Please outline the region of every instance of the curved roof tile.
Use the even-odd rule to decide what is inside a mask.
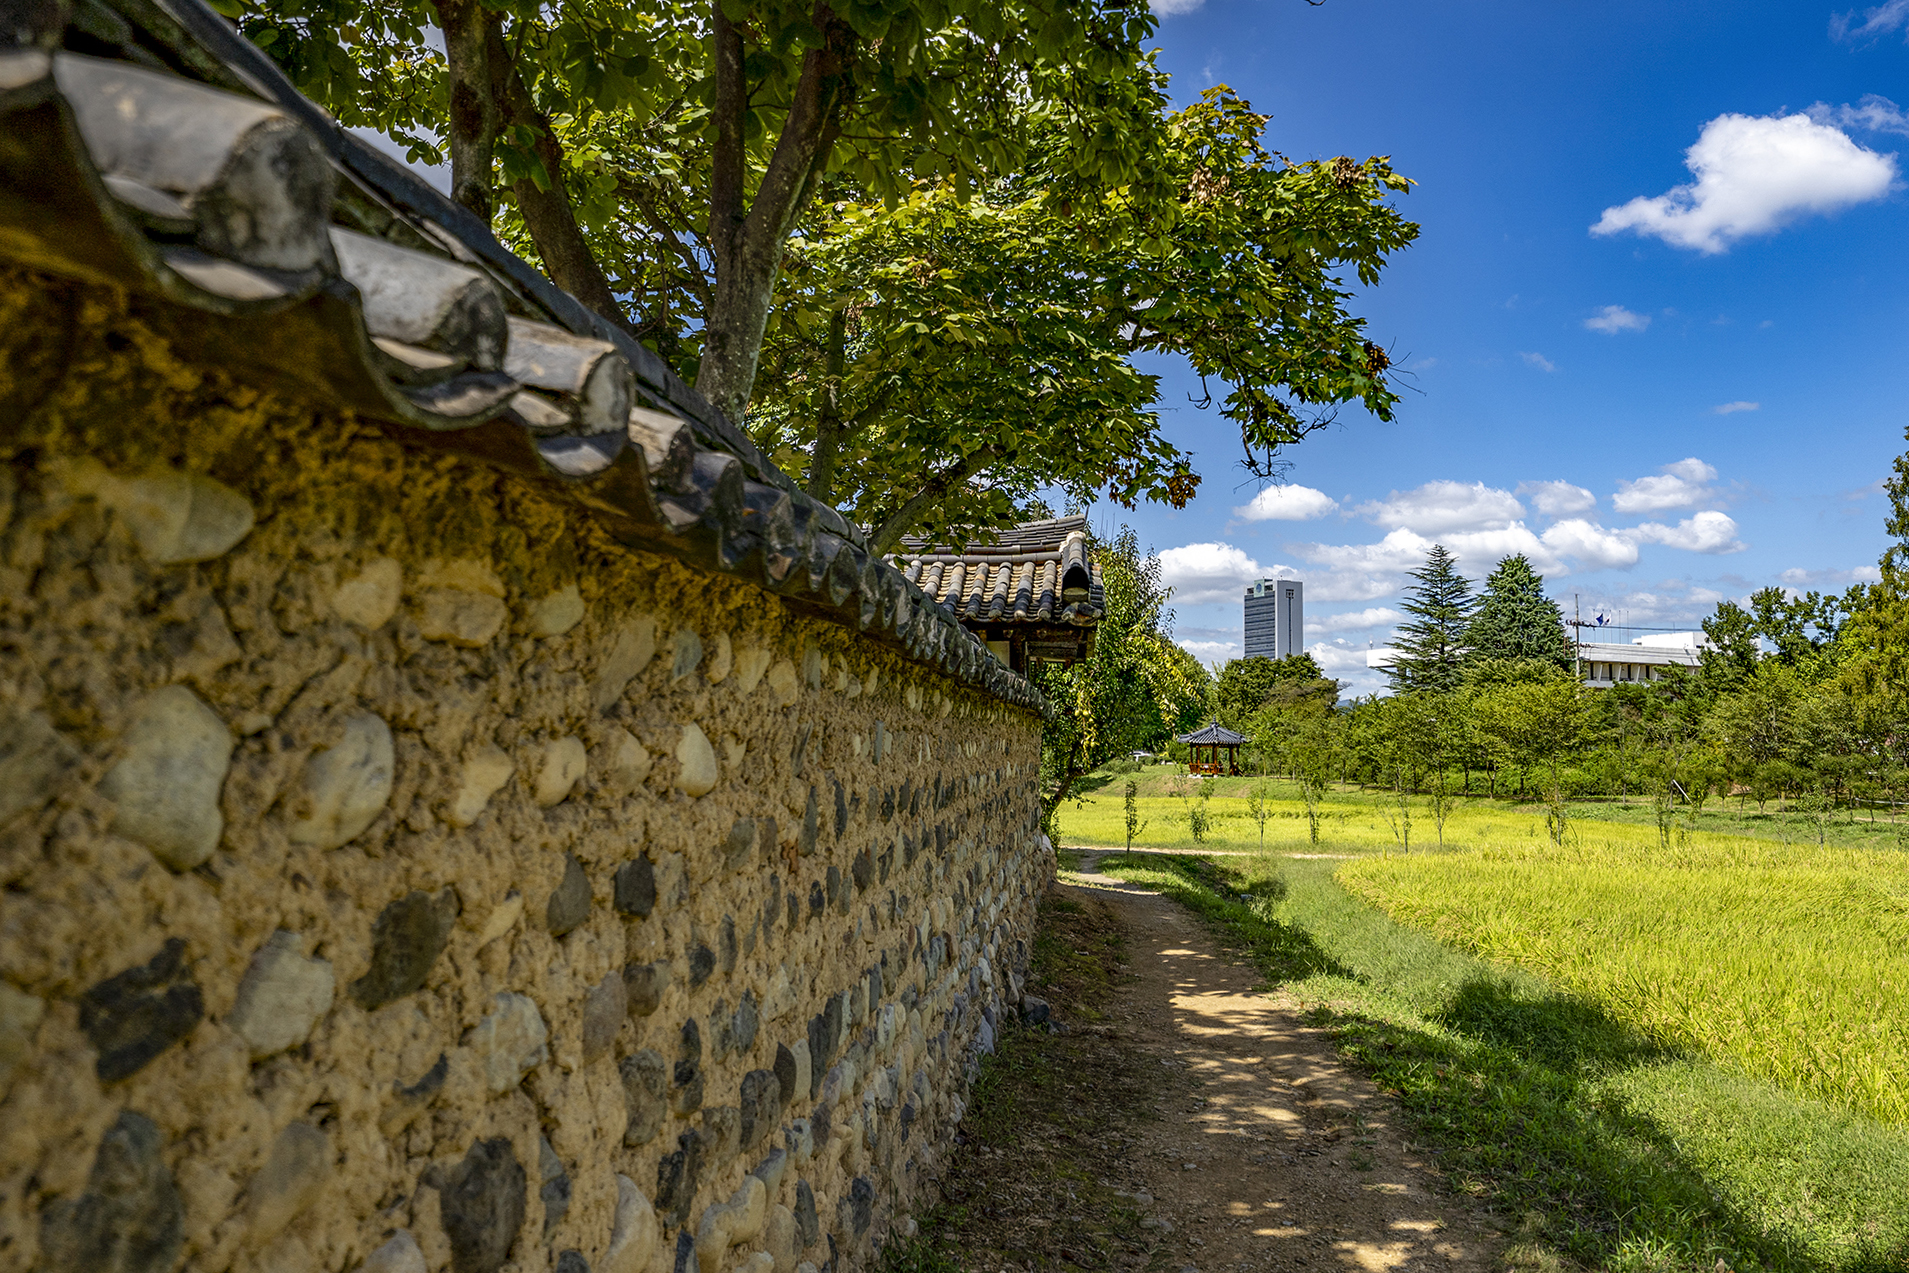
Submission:
[[[168,333],[186,356],[292,389],[306,399],[406,429],[409,437],[485,463],[559,483],[621,543],[749,579],[828,619],[866,632],[919,662],[1013,704],[1042,709],[1039,691],[988,656],[977,639],[879,556],[837,510],[809,499],[736,428],[646,349],[503,248],[482,222],[346,131],[296,92],[274,64],[200,0],[168,0],[166,7],[126,4],[120,14],[133,38],[117,61],[95,33],[85,54],[64,50],[61,27],[12,33],[30,44],[0,51],[0,256],[35,269],[142,291],[168,302]],[[192,76],[141,65],[160,46]],[[62,6],[41,6],[23,21],[57,20]]]
[[[908,578],[958,618],[970,622],[1052,623],[1086,627],[1097,623],[1104,613],[1104,595],[1099,573],[1087,555],[1087,523],[1084,515],[1025,523],[999,531],[994,543],[969,543],[958,550],[917,538],[905,538],[902,550],[893,556]]]

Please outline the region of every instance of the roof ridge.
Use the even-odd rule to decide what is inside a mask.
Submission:
[[[1040,711],[1045,701],[1030,681],[998,665],[981,642],[904,578],[838,510],[810,498],[657,356],[510,253],[475,217],[340,127],[201,0],[166,0],[165,7],[109,0],[135,39],[175,51],[177,68],[134,64],[135,44],[119,50],[95,34],[83,54],[66,50],[63,5],[29,9],[29,46],[0,51],[0,125],[15,144],[0,150],[0,178],[12,196],[0,208],[5,256],[26,267],[159,297],[185,356],[292,391],[302,400],[402,429],[408,440],[559,486],[623,546],[667,553],[708,571],[738,576],[1006,702]],[[203,151],[223,160],[191,168],[186,159]],[[216,216],[218,206],[243,208],[248,216]],[[191,130],[193,147],[165,130]]]

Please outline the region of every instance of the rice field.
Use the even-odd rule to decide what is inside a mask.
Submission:
[[[1347,864],[1337,874],[1342,886],[1399,922],[1430,932],[1447,945],[1528,970],[1664,1043],[1704,1056],[1731,1069],[1842,1105],[1884,1123],[1909,1126],[1909,854],[1784,845],[1740,837],[1696,836],[1667,852],[1657,848],[1654,826],[1644,845],[1601,824],[1566,847],[1516,837],[1457,853],[1371,858]]]
[[[1304,805],[1294,784],[1271,781],[1263,852],[1349,857],[1336,878],[1355,897],[1459,950],[1528,971],[1665,1045],[1893,1126],[1909,1127],[1909,855],[1884,823],[1871,836],[1828,843],[1730,834],[1732,823],[1712,814],[1677,818],[1665,847],[1655,822],[1597,819],[1575,806],[1561,847],[1548,835],[1541,806],[1477,799],[1456,801],[1440,830],[1427,797],[1410,798],[1402,815],[1396,800],[1378,792],[1332,791],[1321,807],[1320,843],[1311,843]],[[1262,834],[1245,798],[1258,779],[1222,779],[1209,788],[1207,835],[1196,842],[1187,815],[1196,786],[1155,769],[1143,776],[1138,806],[1146,826],[1134,846],[1258,855]],[[1121,774],[1058,813],[1063,844],[1124,845]]]
[[[1079,799],[1064,802],[1056,816],[1062,839],[1071,844],[1124,846],[1123,788],[1130,777],[1139,782],[1138,806],[1147,828],[1134,839],[1135,848],[1201,848],[1217,852],[1259,851],[1261,829],[1249,812],[1248,794],[1263,782],[1270,795],[1270,817],[1264,829],[1266,850],[1299,851],[1310,835],[1298,786],[1280,779],[1230,778],[1214,780],[1206,807],[1212,828],[1202,843],[1193,838],[1187,815],[1198,800],[1196,782],[1183,782],[1186,798],[1169,794],[1176,782],[1163,766],[1132,775],[1097,773],[1089,778],[1090,789]],[[1814,850],[1820,833],[1830,844],[1894,852],[1909,849],[1909,820],[1839,815],[1823,827],[1800,813],[1759,812],[1736,801],[1711,801],[1692,823],[1679,814],[1673,838],[1701,846],[1748,838]],[[1321,834],[1337,853],[1418,851],[1440,847],[1440,832],[1430,798],[1420,794],[1406,798],[1408,825],[1400,818],[1397,799],[1383,793],[1340,787],[1330,792],[1323,807]],[[1475,848],[1542,841],[1546,836],[1542,806],[1475,795],[1454,800],[1442,831],[1445,848]],[[1651,808],[1642,802],[1581,801],[1566,810],[1581,839],[1654,849],[1660,838]]]
[[[1864,1073],[1904,1071],[1855,1026],[1901,1011],[1864,1005],[1863,950],[1870,933],[1892,931],[1891,889],[1904,878],[1896,863],[1753,844],[1676,858],[1589,847],[1582,858],[1523,847],[1335,862],[1274,852],[1223,856],[1107,854],[1100,869],[1166,892],[1212,925],[1230,950],[1250,955],[1289,1002],[1334,1034],[1344,1055],[1393,1096],[1453,1190],[1478,1199],[1516,1230],[1498,1266],[1508,1273],[1717,1273],[1901,1273],[1909,1268],[1909,1128],[1852,1108],[1889,1100],[1890,1084],[1864,1086]],[[1657,1031],[1685,1041],[1668,1046],[1623,1019],[1623,995],[1599,996],[1598,987],[1654,983],[1695,1009],[1697,1028],[1658,1007]],[[1816,1078],[1839,1089],[1835,1100],[1796,1090],[1808,1065],[1769,1066],[1813,1036],[1842,1041],[1842,1058],[1815,1048]],[[1508,960],[1472,952],[1493,945],[1529,967],[1569,968],[1556,951],[1576,951],[1593,971],[1575,992]],[[1745,944],[1778,952],[1750,969],[1729,960]],[[1801,951],[1815,971],[1791,976],[1782,951]],[[1899,938],[1876,946],[1881,961],[1902,960]],[[1735,1003],[1748,1003],[1750,1019],[1726,1029]],[[1791,897],[1757,916],[1764,892]],[[1809,920],[1840,901],[1843,911],[1826,924]],[[1748,1061],[1729,1057],[1732,1044],[1749,1041]],[[1418,908],[1386,904],[1405,892]]]

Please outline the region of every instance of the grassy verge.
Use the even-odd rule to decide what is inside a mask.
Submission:
[[[1001,1030],[996,1053],[985,1060],[941,1182],[941,1201],[922,1216],[916,1238],[890,1242],[882,1252],[882,1273],[996,1273],[1003,1268],[1160,1270],[1185,1264],[1161,1233],[1141,1229],[1137,1204],[1116,1194],[1136,1147],[1132,1124],[1156,1116],[1156,1103],[1188,1080],[1155,1072],[1095,1028],[1125,973],[1124,934],[1104,903],[1081,903],[1052,893],[1041,905],[1028,991],[1048,1000],[1055,1016],[1069,1025],[1065,1034],[1011,1025]]]
[[[1535,1268],[1568,1260],[1617,1273],[1714,1269],[1898,1273],[1909,1266],[1909,1134],[1687,1055],[1619,1019],[1593,999],[1559,992],[1538,977],[1450,947],[1356,899],[1333,879],[1334,862],[1267,858],[1207,860],[1138,855],[1103,859],[1103,870],[1160,889],[1192,909],[1337,1033],[1346,1055],[1398,1098],[1455,1188],[1487,1200],[1516,1223],[1524,1237],[1512,1260]]]
[[[1249,814],[1248,796],[1263,784],[1270,797],[1271,816],[1265,828],[1265,849],[1296,852],[1308,844],[1309,829],[1298,786],[1278,778],[1225,778],[1213,780],[1207,808],[1212,826],[1205,843],[1193,840],[1186,815],[1197,784],[1180,780],[1187,797],[1175,794],[1175,777],[1160,765],[1130,776],[1099,771],[1085,779],[1081,796],[1063,803],[1056,818],[1063,838],[1073,843],[1116,847],[1125,843],[1123,794],[1125,781],[1136,780],[1139,812],[1147,825],[1134,844],[1147,847],[1204,848],[1221,852],[1261,851],[1260,825]],[[1839,812],[1823,826],[1807,814],[1783,811],[1773,802],[1761,813],[1752,802],[1711,800],[1693,821],[1680,809],[1673,835],[1681,843],[1714,843],[1720,839],[1749,838],[1813,850],[1821,837],[1830,846],[1899,852],[1909,846],[1909,821]],[[1321,832],[1339,853],[1397,850],[1403,842],[1396,798],[1381,791],[1342,787],[1330,791],[1323,806]],[[1442,832],[1445,848],[1460,848],[1543,840],[1545,809],[1535,802],[1474,796],[1456,797]],[[1654,810],[1647,800],[1584,799],[1567,803],[1568,816],[1586,838],[1619,844],[1654,846],[1659,842]],[[1431,848],[1441,840],[1429,796],[1407,796],[1412,849]]]

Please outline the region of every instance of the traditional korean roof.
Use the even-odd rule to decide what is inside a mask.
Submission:
[[[1206,726],[1189,734],[1178,736],[1179,742],[1191,745],[1244,745],[1250,741],[1247,737],[1220,726],[1215,721]]]
[[[934,546],[921,539],[904,539],[904,550],[893,558],[907,580],[968,624],[1064,624],[1082,627],[1098,623],[1105,607],[1100,575],[1086,554],[1086,517],[1075,516],[1024,523],[1001,532],[993,544],[971,543],[960,549]]]
[[[338,125],[202,0],[106,0],[75,6],[52,4],[0,5],[0,261],[146,295],[152,319],[184,357],[327,408],[380,422],[408,440],[558,485],[620,542],[744,578],[1003,700],[1038,709],[1039,691],[990,657],[983,644],[880,557],[837,510],[808,498],[734,426],[647,349],[500,245],[483,222]]]

